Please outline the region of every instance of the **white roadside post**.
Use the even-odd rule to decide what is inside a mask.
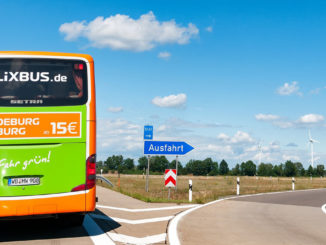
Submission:
[[[101,171],[101,175],[102,177],[103,170],[104,169],[99,170]]]
[[[294,192],[295,188],[295,179],[296,178],[292,177],[292,189]]]
[[[237,195],[240,195],[240,177],[237,177]]]
[[[176,182],[175,191],[177,191],[177,183],[178,169],[178,155],[176,155]]]
[[[192,180],[189,180],[189,202],[192,202]]]

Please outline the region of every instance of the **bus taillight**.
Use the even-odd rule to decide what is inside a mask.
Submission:
[[[94,187],[96,183],[96,154],[89,156],[86,162],[86,190]]]
[[[90,189],[94,187],[96,183],[96,154],[89,156],[86,162],[86,184],[83,184],[76,187],[71,190],[73,191],[77,191],[86,190]]]

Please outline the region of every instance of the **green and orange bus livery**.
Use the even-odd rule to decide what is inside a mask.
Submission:
[[[96,126],[95,103],[94,64],[93,59],[88,55],[61,53],[37,52],[0,52],[0,197],[0,218],[27,218],[31,216],[43,216],[68,217],[75,224],[81,224],[86,213],[95,210],[96,152]]]

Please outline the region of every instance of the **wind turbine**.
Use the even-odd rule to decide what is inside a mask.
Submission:
[[[312,139],[311,134],[309,129],[309,139],[308,144],[310,144],[311,148],[311,165],[313,169],[314,167],[314,159],[313,144],[316,143],[320,143],[319,141]]]

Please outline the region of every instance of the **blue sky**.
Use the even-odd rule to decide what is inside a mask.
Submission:
[[[183,163],[192,158],[201,159],[211,157],[219,162],[224,158],[232,165],[252,158],[257,164],[259,157],[258,144],[262,145],[261,160],[265,162],[280,163],[286,160],[301,161],[306,168],[309,164],[308,129],[319,144],[315,144],[316,163],[321,164],[325,163],[326,129],[324,103],[326,96],[326,52],[325,48],[326,38],[326,2],[319,1],[140,1],[4,1],[0,1],[2,34],[0,41],[2,50],[32,50],[86,53],[92,55],[95,61],[97,94],[98,139],[98,159],[104,159],[111,154],[122,154],[126,157],[142,157],[143,143],[143,125],[149,123],[154,125],[154,140],[183,140],[194,146],[195,150],[180,159]]]

